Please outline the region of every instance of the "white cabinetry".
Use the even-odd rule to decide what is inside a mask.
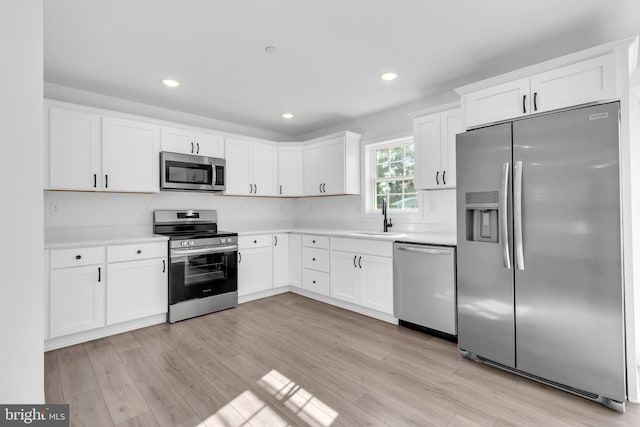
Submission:
[[[461,120],[461,112],[459,108],[449,109],[454,105],[449,105],[427,110],[413,114],[414,122],[414,144],[416,164],[415,178],[415,188],[424,190],[455,188],[456,184],[456,164],[455,153],[456,135],[463,131]],[[434,112],[441,109],[445,111]]]
[[[393,314],[393,274],[392,243],[368,240],[337,238],[331,237],[331,296],[338,299],[352,303],[387,314]]]
[[[254,236],[241,236],[238,240],[239,251],[238,258],[238,295],[243,296],[257,292],[267,290],[273,288],[273,255],[271,239],[271,235],[256,235]]]
[[[346,194],[360,194],[360,135],[349,132],[344,132],[310,141],[303,149],[303,176],[304,196],[310,196]]]
[[[113,324],[145,317],[166,312],[168,302],[166,244],[162,243],[152,243],[150,244],[111,246],[107,248],[107,274],[108,278],[107,295],[107,324]]]
[[[224,158],[224,137],[208,133],[195,132],[186,129],[167,127],[162,127],[162,150],[167,151],[185,154],[191,154],[212,157]]]
[[[303,235],[302,240],[303,247],[302,250],[302,263],[303,267],[302,288],[322,295],[330,295],[330,290],[329,267],[330,266],[329,253],[329,238],[325,236],[307,235]]]
[[[281,233],[283,234],[276,234],[272,236],[273,240],[273,288],[287,286],[290,284],[290,243],[289,234]]]
[[[289,239],[290,259],[290,285],[297,287],[302,287],[302,236],[299,234],[291,234]]]
[[[464,112],[464,123],[467,128],[490,123],[587,103],[613,99],[617,97],[616,78],[616,55],[611,53],[606,55],[564,65],[553,67],[547,63],[494,78],[471,85],[456,89],[461,96]],[[548,67],[543,72],[541,67]]]
[[[273,196],[277,195],[277,168],[278,154],[277,147],[268,144],[228,138],[225,142],[226,160],[226,194],[235,195],[246,195]]]
[[[278,147],[278,195],[293,197],[303,195],[303,180],[302,157],[302,146],[296,145],[297,146],[286,147],[282,146]]]
[[[49,282],[49,337],[54,338],[97,328],[105,325],[105,264],[104,247],[96,248],[80,248],[73,250],[51,251]]]
[[[89,110],[85,111],[53,105],[49,110],[48,152],[49,156],[49,178],[47,188],[58,190],[137,192],[159,192],[159,186],[159,127],[146,122],[99,115]]]

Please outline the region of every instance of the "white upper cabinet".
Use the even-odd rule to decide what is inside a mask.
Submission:
[[[415,188],[424,190],[455,188],[456,184],[456,162],[455,153],[456,135],[462,131],[461,112],[460,108],[456,108],[434,113],[432,109],[427,112],[414,114],[414,146],[416,162],[415,179]]]
[[[464,112],[464,125],[468,128],[490,123],[573,106],[593,102],[612,100],[617,97],[616,53],[610,53],[598,57],[572,62],[562,58],[464,87],[455,90],[461,94]],[[564,61],[566,65],[560,65]]]
[[[304,195],[308,196],[354,194],[360,194],[360,135],[348,132],[336,134],[314,140],[303,148],[303,175]]]
[[[278,154],[277,147],[268,144],[234,139],[227,139],[225,143],[226,159],[226,186],[225,193],[231,195],[244,195],[273,196],[277,195],[277,170]]]
[[[185,154],[189,154],[213,157],[224,158],[224,137],[212,134],[195,132],[185,129],[166,127],[162,126],[162,151],[167,151]]]
[[[297,145],[292,147],[278,146],[278,195],[291,197],[303,195],[302,146]]]
[[[49,188],[64,190],[99,190],[102,186],[100,116],[96,114],[76,110],[53,107],[49,110]]]
[[[103,122],[103,145],[102,149],[103,167],[103,188],[108,191],[125,192],[159,192],[159,127],[148,123],[125,119],[104,117]]]

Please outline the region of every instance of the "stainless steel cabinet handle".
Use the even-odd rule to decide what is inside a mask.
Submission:
[[[513,203],[514,219],[514,234],[515,256],[516,268],[523,271],[525,267],[524,262],[523,246],[522,225],[522,188],[523,166],[522,161],[516,161],[514,169],[514,199]]]
[[[502,241],[503,265],[505,269],[511,269],[510,250],[509,246],[508,225],[507,204],[508,206],[508,192],[509,172],[510,166],[508,162],[503,164],[501,183],[501,191],[502,191],[499,204],[500,226],[499,234]]]
[[[523,106],[523,114],[526,114],[527,113],[526,106],[526,98],[527,94],[523,95],[522,108]]]
[[[166,271],[166,262],[165,260],[161,261],[163,262],[163,268],[162,272],[165,273]]]
[[[354,255],[354,261],[353,259],[354,267],[355,268],[357,268],[356,259],[357,259],[357,255]]]
[[[362,258],[361,255],[358,260],[358,265],[361,270],[362,267],[361,262]]]
[[[436,184],[439,185],[439,171],[437,171],[436,174]]]
[[[537,111],[537,92],[534,92],[534,96],[533,100],[534,104],[534,111]]]
[[[323,183],[322,185],[322,189],[323,193],[326,193],[326,183]]]
[[[274,235],[274,238],[275,242],[274,246],[277,246],[278,243],[277,236]]]
[[[197,149],[196,154],[199,154],[199,143],[196,143],[196,145]]]
[[[193,155],[194,151],[194,144],[195,143],[191,142],[191,152]]]
[[[433,255],[447,255],[451,254],[451,250],[447,249],[440,249],[422,248],[402,246],[400,246],[396,249],[403,251],[421,253]]]
[[[255,190],[254,194],[257,194],[257,184],[254,184],[254,188]]]

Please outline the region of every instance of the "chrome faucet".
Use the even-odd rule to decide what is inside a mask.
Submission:
[[[388,220],[387,215],[387,205],[386,198],[382,200],[382,213],[384,217],[383,224],[383,230],[384,232],[388,232],[388,228],[392,227],[393,225],[390,218]]]

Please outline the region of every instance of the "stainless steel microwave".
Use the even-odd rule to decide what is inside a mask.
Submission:
[[[160,152],[160,186],[161,190],[180,191],[224,191],[225,187],[225,159],[202,156],[168,152]]]

